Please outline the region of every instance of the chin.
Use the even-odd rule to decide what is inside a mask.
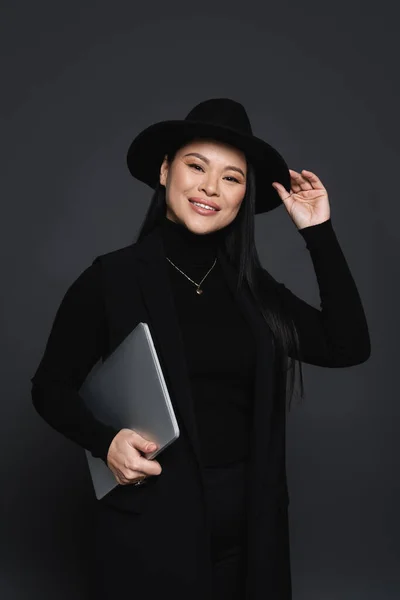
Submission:
[[[221,225],[218,218],[203,216],[194,212],[191,208],[189,201],[186,200],[187,205],[185,205],[183,209],[178,212],[173,211],[170,209],[167,214],[168,218],[185,226],[194,233],[201,234],[206,234],[221,228]]]
[[[215,230],[221,227],[220,225],[215,219],[207,217],[203,217],[200,215],[196,216],[196,215],[193,216],[191,215],[183,220],[182,220],[188,228],[197,233],[207,233]]]

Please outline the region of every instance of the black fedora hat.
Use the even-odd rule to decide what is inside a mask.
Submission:
[[[159,181],[160,167],[165,155],[170,147],[186,142],[193,138],[212,138],[225,142],[242,150],[254,167],[256,175],[256,195],[255,214],[269,211],[283,204],[278,193],[271,185],[274,180],[280,183],[290,191],[290,175],[288,166],[278,151],[265,141],[253,135],[249,118],[243,105],[236,101],[226,98],[214,98],[202,102],[194,107],[183,120],[166,120],[151,125],[138,134],[132,142],[127,153],[127,164],[132,176],[148,185],[154,189]]]

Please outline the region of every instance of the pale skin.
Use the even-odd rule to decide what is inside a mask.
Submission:
[[[206,234],[225,227],[235,219],[245,195],[247,170],[246,157],[240,149],[216,140],[197,139],[190,142],[178,150],[171,165],[165,157],[160,168],[160,182],[166,189],[167,218],[184,225],[193,232],[199,234]],[[298,229],[319,224],[330,219],[330,206],[327,191],[315,173],[304,169],[300,173],[290,169],[290,191],[277,181],[271,183],[279,195],[290,217]],[[141,453],[153,452],[158,447],[132,429],[122,429],[113,439],[108,450],[107,463],[119,484],[124,485],[133,483],[148,476],[159,475],[162,471],[160,463],[154,459],[147,460]],[[195,212],[187,200],[192,197],[211,200],[221,207],[219,211],[208,217]]]

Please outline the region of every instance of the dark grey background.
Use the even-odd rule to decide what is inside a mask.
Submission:
[[[131,243],[144,215],[152,191],[131,177],[125,165],[125,153],[132,138],[146,126],[160,119],[183,118],[194,105],[208,97],[229,96],[245,104],[255,133],[279,148],[293,170],[314,170],[328,189],[334,226],[363,299],[371,332],[372,356],[366,364],[343,369],[304,368],[307,400],[289,415],[288,462],[293,583],[295,600],[389,600],[399,598],[399,399],[395,378],[398,367],[399,300],[398,84],[398,3],[290,1],[275,3],[187,2],[171,3],[26,1],[4,3],[1,18],[2,67],[1,318],[2,331],[1,510],[1,594],[3,599],[87,598],[86,554],[90,546],[92,490],[83,450],[53,431],[35,412],[30,401],[30,380],[41,357],[55,311],[68,286],[97,255]],[[272,213],[256,217],[257,244],[264,265],[297,294],[317,306],[320,299],[307,249],[283,206]],[[133,596],[136,573],[120,574],[131,578]]]

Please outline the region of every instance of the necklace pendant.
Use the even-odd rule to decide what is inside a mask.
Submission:
[[[203,290],[199,288],[197,288],[196,293],[200,295],[201,294],[203,293]]]

